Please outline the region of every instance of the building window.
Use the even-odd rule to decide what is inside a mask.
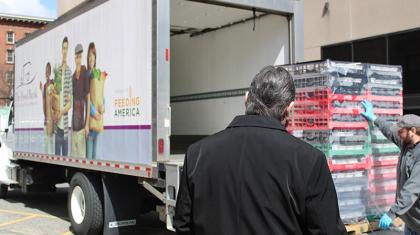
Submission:
[[[7,32],[7,37],[6,42],[10,44],[13,44],[15,41],[15,36],[14,32],[10,31]]]
[[[12,85],[14,77],[14,75],[13,71],[7,71],[5,75],[5,79],[6,85],[7,83],[10,87]]]
[[[322,47],[321,52],[321,56],[323,60],[329,59],[333,60],[346,61],[352,61],[352,47],[351,43],[342,43],[344,44],[335,45],[331,45]]]
[[[9,63],[14,63],[14,50],[10,49],[8,49],[6,55],[6,62]]]

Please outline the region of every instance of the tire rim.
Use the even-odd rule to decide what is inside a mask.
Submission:
[[[77,224],[81,224],[83,221],[85,217],[85,209],[86,207],[84,194],[80,186],[75,186],[73,189],[71,196],[71,213],[74,220]]]

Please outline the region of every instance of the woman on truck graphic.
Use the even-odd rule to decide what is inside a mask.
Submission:
[[[101,134],[104,130],[103,115],[105,111],[104,88],[105,80],[107,76],[106,72],[100,70],[96,68],[96,59],[97,57],[95,44],[91,42],[88,48],[87,62],[88,66],[87,72],[88,77],[90,80],[90,96],[91,100],[90,105],[90,113],[89,134],[87,140],[87,158],[92,159],[96,159],[98,151],[98,145],[100,145]]]
[[[41,81],[39,85],[42,93],[43,105],[44,121],[45,143],[44,147],[45,146],[44,150],[46,154],[53,154],[53,115],[52,98],[54,86],[53,84],[53,80],[50,79],[51,73],[51,65],[49,62],[46,64],[45,71],[45,84],[41,84],[43,83]]]

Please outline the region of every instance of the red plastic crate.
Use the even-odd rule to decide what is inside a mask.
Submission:
[[[397,155],[390,155],[386,156],[372,156],[372,165],[373,167],[388,166],[395,166],[398,164],[398,160],[399,156]]]
[[[396,180],[388,180],[390,181],[380,182],[369,182],[368,186],[369,190],[369,192],[376,193],[395,192],[397,188],[397,185]]]
[[[377,114],[382,114],[399,115],[403,115],[403,110],[401,109],[382,109],[374,108],[374,113]]]
[[[380,207],[384,206],[393,205],[395,202],[395,194],[393,193],[387,193],[389,194],[377,195],[373,196],[369,198],[368,203],[368,207]]]
[[[320,100],[316,101],[309,100],[304,102],[302,101],[295,101],[295,103],[293,109],[293,117],[294,117],[302,115],[323,114],[324,114],[328,113],[329,105],[328,106],[328,101],[324,100]]]
[[[402,104],[403,100],[402,95],[396,96],[381,96],[371,95],[370,91],[368,91],[363,95],[352,95],[334,94],[330,88],[300,88],[296,90],[295,101],[295,107],[302,105],[302,103],[308,106],[314,105],[318,106],[318,110],[328,109],[331,112],[335,113],[339,112],[344,113],[349,113],[349,109],[345,109],[341,110],[337,109],[337,111],[331,110],[333,107],[331,104],[332,101],[355,101],[360,102],[364,100],[369,100],[372,102],[378,101],[387,102],[394,102],[399,103],[401,108],[396,109],[388,108],[375,108],[374,112],[378,114],[389,114],[402,115]],[[359,114],[364,111],[361,106],[356,109],[352,109],[354,114]],[[307,114],[311,114],[308,111]]]
[[[343,114],[360,115],[363,111],[360,104],[360,107],[356,108],[343,108],[333,107],[333,104],[329,101],[323,100],[319,100],[321,101],[306,101],[304,102],[300,101],[296,101],[294,105],[293,114],[294,117],[298,117],[302,115],[314,115],[312,114],[321,115],[327,115],[331,116],[333,114]],[[357,104],[359,103],[357,100]]]
[[[365,100],[367,96],[346,95],[340,94],[332,94],[330,89],[303,89],[297,92],[295,98],[294,113],[298,115],[303,114],[316,114],[327,113],[332,114],[332,113],[355,114],[360,114],[362,107],[360,104],[361,101]],[[334,102],[353,102],[353,107],[345,108],[335,107]]]
[[[371,93],[369,90],[368,93],[367,97],[369,100],[376,101],[381,101],[396,102],[403,103],[403,99],[402,92],[400,95],[396,96],[380,96],[371,94]]]
[[[309,87],[307,88],[300,88],[296,89],[295,100],[296,101],[304,101],[302,102],[311,101],[317,101],[324,100],[329,101],[333,100],[344,101],[360,101],[360,102],[368,98],[368,92],[365,93],[361,95],[353,95],[337,94],[332,92],[331,88],[323,88]]]
[[[308,130],[334,129],[340,128],[345,129],[363,129],[368,130],[368,121],[352,122],[351,121],[347,122],[331,121],[332,117],[328,114],[315,114],[311,115],[307,114],[305,115],[293,115],[292,121],[293,129]]]
[[[402,94],[397,96],[382,96],[372,95],[370,91],[367,97],[371,102],[386,102],[393,103],[400,106],[399,108],[374,108],[374,113],[377,114],[383,114],[398,115],[402,115],[403,113],[403,99]]]
[[[397,166],[387,166],[385,167],[372,167],[368,172],[368,177],[370,182],[379,181],[383,181],[387,180],[396,179],[397,175]]]
[[[334,160],[332,159],[328,159],[328,163],[330,171],[333,172],[343,171],[356,170],[366,170],[370,169],[371,165],[370,156],[366,156],[365,158],[362,158],[360,162],[356,163],[334,163]]]

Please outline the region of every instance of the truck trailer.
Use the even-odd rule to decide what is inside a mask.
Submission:
[[[69,182],[68,212],[72,230],[76,234],[131,234],[136,231],[140,214],[156,210],[169,230],[173,230],[172,220],[185,151],[190,143],[225,128],[234,117],[244,113],[244,95],[253,77],[263,66],[287,64],[303,60],[303,0],[215,0],[209,1],[165,0],[94,0],[83,2],[42,29],[17,42],[15,50],[15,78],[13,94],[13,104],[9,110],[8,125],[2,125],[2,149],[0,159],[0,197],[5,197],[9,188],[25,191],[54,191],[56,184]]]

